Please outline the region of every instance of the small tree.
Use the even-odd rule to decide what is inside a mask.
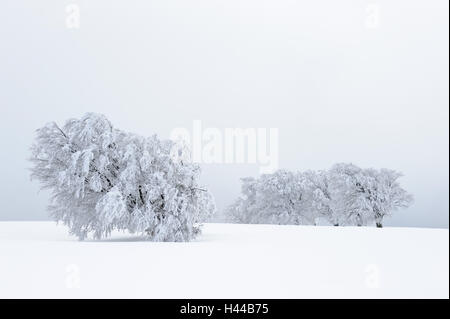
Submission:
[[[256,217],[254,213],[254,206],[256,203],[256,193],[257,195],[256,186],[256,179],[250,177],[240,179],[242,183],[241,188],[242,196],[226,209],[226,215],[230,222],[249,224],[253,223]]]
[[[330,179],[329,190],[332,198],[331,205],[334,215],[334,220],[336,220],[339,225],[347,225],[366,226],[371,219],[371,213],[365,199],[365,189],[361,186],[365,183],[365,178],[362,169],[352,164],[340,163],[335,165],[328,171],[329,181]]]
[[[390,215],[392,211],[394,211],[400,208],[406,208],[412,203],[413,199],[412,195],[408,194],[400,185],[398,181],[402,174],[393,170],[385,169],[378,170],[372,169],[367,169],[363,171],[364,177],[365,175],[364,183],[361,183],[361,188],[364,192],[364,200],[366,201],[371,213],[371,218],[375,223],[377,227],[381,228],[382,226],[383,218]]]
[[[187,241],[195,237],[200,231],[200,222],[213,213],[215,209],[213,198],[209,192],[198,185],[200,170],[197,165],[178,161],[171,155],[176,144],[170,141],[162,141],[155,136],[146,138],[114,129],[109,121],[102,115],[88,113],[82,119],[69,119],[61,129],[54,121],[38,130],[36,141],[32,148],[32,178],[38,179],[43,187],[52,190],[52,202],[49,208],[52,217],[68,226],[71,233],[84,240],[90,233],[96,238],[106,237],[115,229],[145,235],[148,239],[158,241]]]
[[[339,220],[338,216],[335,211],[333,205],[333,199],[330,192],[330,179],[327,171],[308,171],[303,174],[309,180],[309,191],[310,215],[315,217],[315,219],[320,218],[324,219],[328,221],[335,226],[339,226]]]
[[[249,178],[242,179],[242,194],[244,195],[228,208],[227,213],[232,221],[240,223],[273,224],[315,224],[315,219],[311,212],[310,193],[309,189],[310,183],[305,175],[280,170],[272,174],[264,174],[259,179]]]
[[[329,187],[332,199],[332,209],[342,225],[354,225],[361,226],[375,223],[378,227],[382,227],[382,219],[396,209],[408,207],[412,201],[412,195],[408,194],[398,183],[398,178],[403,175],[393,170],[383,169],[379,170],[371,169],[362,169],[352,164],[341,163],[335,165],[330,169],[329,174],[330,183]]]

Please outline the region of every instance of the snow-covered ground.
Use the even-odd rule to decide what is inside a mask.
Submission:
[[[80,297],[125,298],[332,298],[336,297],[369,298],[449,298],[449,229],[374,228],[209,224],[205,224],[203,233],[196,241],[188,243],[152,243],[125,234],[115,234],[112,239],[100,241],[80,241],[67,235],[67,229],[50,222],[0,222],[0,298],[76,298]]]

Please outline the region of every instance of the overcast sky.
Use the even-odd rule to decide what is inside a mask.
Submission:
[[[201,120],[204,127],[275,128],[279,130],[279,167],[293,170],[324,169],[337,162],[352,162],[363,167],[388,168],[403,171],[402,185],[415,196],[415,204],[385,221],[390,226],[448,227],[449,215],[449,89],[448,0],[391,0],[387,1],[279,0],[202,0],[115,0],[32,1],[16,0],[3,2],[0,12],[0,65],[1,149],[0,220],[42,220],[47,218],[48,192],[38,192],[38,182],[30,182],[27,159],[35,130],[51,120],[60,123],[89,111],[104,113],[116,127],[144,135],[157,134],[166,139],[176,126],[192,130],[193,120]],[[219,210],[231,203],[240,191],[239,177],[258,175],[259,167],[254,164],[203,164],[203,181],[215,195]],[[73,3],[80,9],[79,28],[68,28],[74,20],[68,20],[67,5]]]

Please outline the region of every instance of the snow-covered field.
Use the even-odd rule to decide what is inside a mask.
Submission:
[[[152,243],[124,234],[115,234],[112,239],[101,241],[80,241],[67,235],[66,228],[50,222],[0,222],[0,298],[76,298],[80,297],[123,298],[345,298],[449,298],[449,233],[448,229],[373,228],[211,224],[205,224],[203,233],[196,241],[188,243]]]

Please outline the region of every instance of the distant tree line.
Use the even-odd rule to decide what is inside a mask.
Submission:
[[[395,210],[408,207],[414,199],[400,185],[398,180],[403,174],[389,169],[363,169],[353,164],[342,163],[334,165],[330,170],[318,171],[295,172],[280,170],[272,174],[266,174],[258,178],[242,178],[242,196],[226,209],[226,214],[230,221],[238,223],[269,224],[316,225],[319,220],[324,220],[328,223],[337,226],[364,226],[374,224],[378,227],[382,227],[384,217],[389,215]]]

